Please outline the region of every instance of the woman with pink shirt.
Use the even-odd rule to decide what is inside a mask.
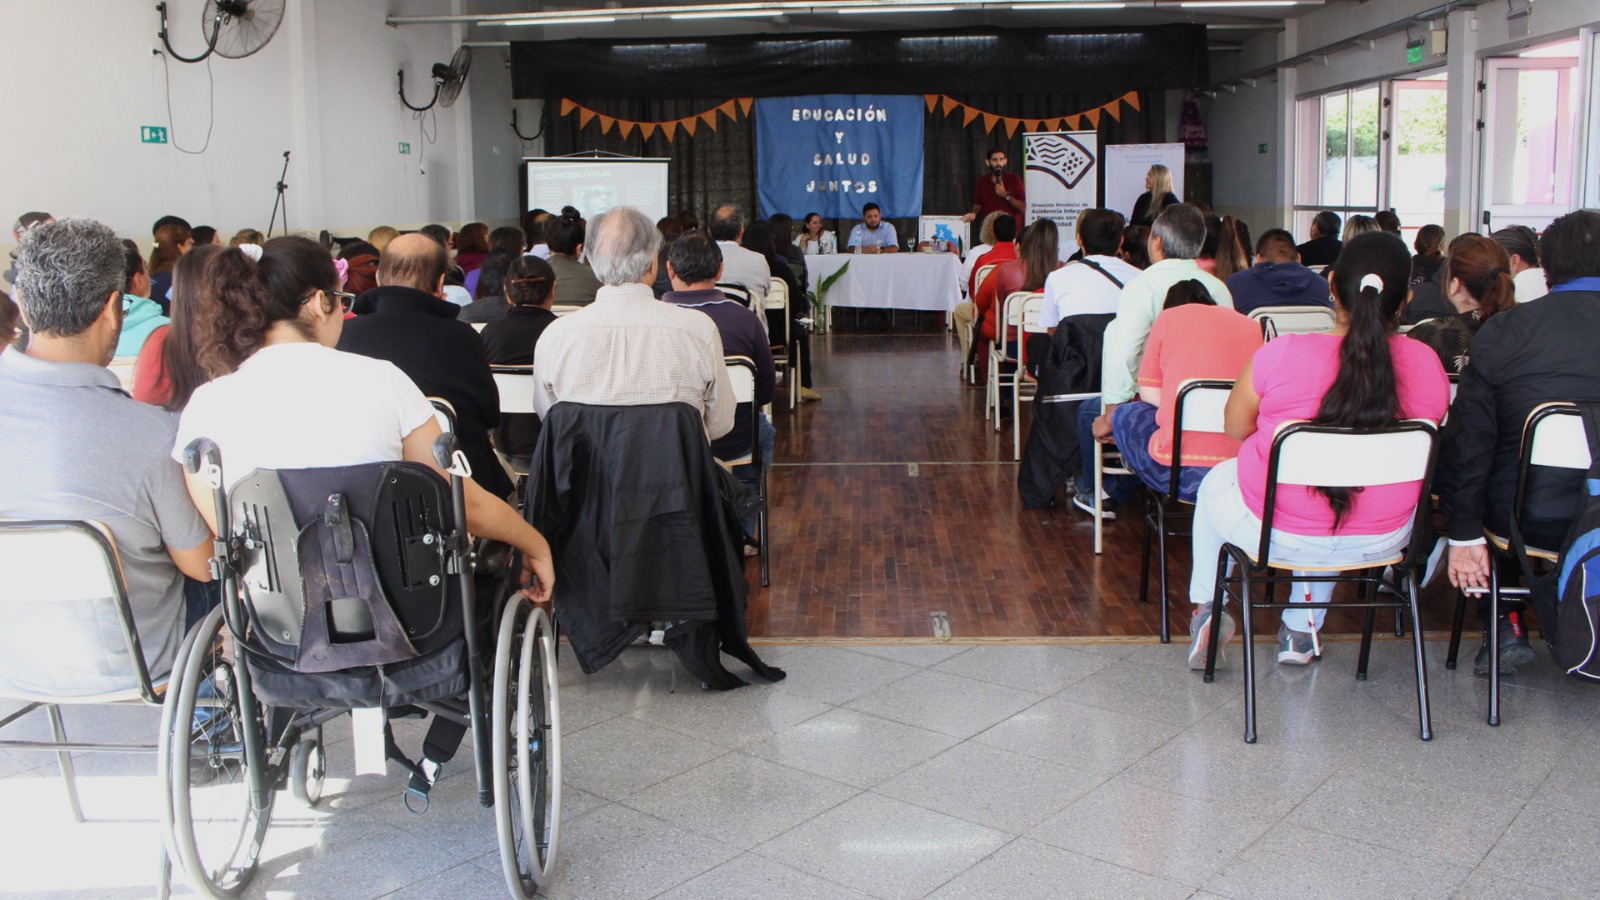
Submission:
[[[1112,421],[1114,439],[1126,463],[1151,488],[1164,494],[1169,488],[1177,394],[1184,381],[1195,379],[1236,379],[1262,344],[1262,330],[1256,322],[1228,307],[1219,307],[1202,282],[1189,278],[1172,285],[1147,341],[1138,376],[1139,399],[1116,406]],[[1238,455],[1240,443],[1227,435],[1189,432],[1186,428],[1182,447],[1184,464],[1179,474],[1179,498],[1193,504],[1202,480],[1214,465]]]
[[[1217,464],[1201,483],[1194,519],[1190,667],[1204,668],[1219,550],[1225,541],[1251,548],[1259,543],[1268,454],[1278,426],[1296,420],[1348,427],[1375,427],[1411,417],[1440,421],[1449,406],[1448,382],[1436,353],[1396,333],[1396,315],[1407,296],[1411,256],[1397,236],[1372,231],[1348,241],[1330,272],[1330,286],[1339,321],[1330,333],[1284,335],[1263,346],[1240,374],[1225,411],[1228,435],[1242,442],[1238,458]],[[1358,489],[1279,486],[1271,555],[1314,565],[1350,563],[1388,558],[1407,541],[1421,483],[1415,482]],[[1286,610],[1279,636],[1279,664],[1305,665],[1321,655],[1317,639],[1324,610]],[[1294,601],[1327,602],[1332,584],[1296,582],[1291,592]],[[1223,614],[1221,639],[1225,644],[1235,629],[1230,616]]]

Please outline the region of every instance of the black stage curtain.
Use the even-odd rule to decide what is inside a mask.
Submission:
[[[1133,30],[1010,30],[991,28],[956,31],[885,32],[723,36],[684,41],[586,39],[512,43],[513,91],[516,98],[651,99],[774,96],[820,93],[948,94],[967,93],[1018,95],[1045,93],[1065,88],[1085,94],[1193,87],[1209,81],[1205,28],[1200,25],[1171,25]]]

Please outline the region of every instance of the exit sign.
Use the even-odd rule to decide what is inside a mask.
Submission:
[[[404,155],[409,155],[411,151],[411,146],[409,142],[399,142],[398,149],[399,154]]]
[[[147,144],[164,144],[168,143],[168,130],[166,127],[154,126],[141,126],[141,142]]]
[[[1414,65],[1422,63],[1424,58],[1425,53],[1424,42],[1419,39],[1408,42],[1407,47],[1407,64]]]

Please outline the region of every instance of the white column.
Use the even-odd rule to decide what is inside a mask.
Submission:
[[[1293,231],[1294,184],[1298,154],[1303,150],[1298,146],[1295,116],[1299,80],[1297,67],[1281,67],[1277,73],[1277,111],[1275,134],[1275,143],[1279,150],[1274,161],[1274,191],[1275,203],[1281,212],[1278,226]],[[1299,52],[1298,19],[1285,19],[1283,30],[1278,39],[1279,59],[1289,59]]]
[[[1447,93],[1447,131],[1445,149],[1445,209],[1443,225],[1447,234],[1453,236],[1478,230],[1478,190],[1481,169],[1476,155],[1479,139],[1477,124],[1480,114],[1481,94],[1478,90],[1479,72],[1478,50],[1480,45],[1475,12],[1471,10],[1458,10],[1448,15],[1448,44],[1446,53]]]

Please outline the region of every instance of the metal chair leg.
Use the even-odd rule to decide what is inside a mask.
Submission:
[[[1149,573],[1153,523],[1158,516],[1157,505],[1153,495],[1147,495],[1147,507],[1144,519],[1144,528],[1141,559],[1139,599],[1141,603],[1148,603]]]
[[[1424,741],[1432,740],[1431,715],[1428,691],[1423,633],[1420,618],[1418,590],[1413,578],[1408,587],[1417,684],[1418,699],[1420,739]]]
[[[1214,681],[1217,660],[1220,652],[1221,617],[1225,611],[1225,602],[1228,597],[1226,580],[1229,576],[1228,564],[1230,560],[1226,547],[1219,549],[1217,575],[1214,585],[1211,619],[1209,625],[1211,632],[1208,643],[1206,664],[1204,671],[1204,681],[1209,684]]]
[[[1161,608],[1161,642],[1171,643],[1170,626],[1168,563],[1166,539],[1168,533],[1165,517],[1166,509],[1164,501],[1160,506],[1159,523],[1157,530],[1159,584]]]
[[[72,814],[76,822],[81,823],[85,821],[75,783],[75,771],[70,752],[65,750],[58,750],[57,754],[59,767],[62,775]],[[51,725],[54,740],[58,743],[65,743],[67,739],[59,707],[55,705],[47,705],[46,708]]]
[[[1248,571],[1241,565],[1240,572],[1242,630],[1244,643],[1242,648],[1243,664],[1243,676],[1245,684],[1245,742],[1253,744],[1257,741],[1256,718],[1256,703],[1254,653],[1254,633],[1248,576]]]
[[[1490,569],[1490,620],[1488,642],[1488,653],[1490,661],[1490,679],[1488,725],[1498,726],[1500,722],[1500,664],[1498,651],[1500,626],[1499,622],[1500,580],[1497,566],[1491,560]]]
[[[1368,665],[1376,616],[1376,609],[1368,608],[1365,612],[1362,639],[1358,656],[1358,665],[1356,675],[1357,681],[1366,681],[1368,674]]]
[[[1447,669],[1452,670],[1456,669],[1459,649],[1464,623],[1467,599],[1465,593],[1458,590],[1452,630],[1445,665]]]

